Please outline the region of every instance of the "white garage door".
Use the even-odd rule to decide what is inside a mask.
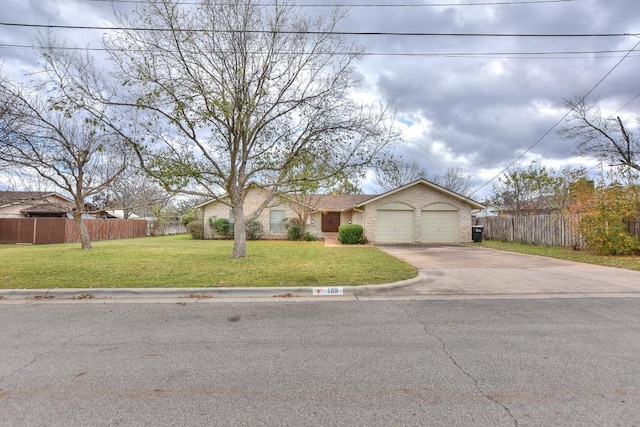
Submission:
[[[378,209],[377,214],[376,241],[383,243],[413,243],[415,239],[414,236],[415,231],[414,222],[415,215],[413,210],[392,210]]]
[[[421,235],[421,241],[427,243],[459,243],[459,220],[458,211],[446,210],[426,210],[422,212]]]

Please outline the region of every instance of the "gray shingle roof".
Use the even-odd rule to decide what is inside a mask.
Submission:
[[[309,196],[309,205],[320,211],[346,211],[351,209],[356,205],[370,198],[375,197],[374,195],[354,194],[314,194]]]

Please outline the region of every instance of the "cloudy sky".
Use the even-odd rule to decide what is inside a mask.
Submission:
[[[323,9],[317,5],[351,5],[348,17],[342,21],[340,30],[359,33],[415,33],[411,35],[361,35],[349,36],[365,47],[367,54],[358,63],[357,73],[362,81],[361,92],[372,99],[379,99],[394,107],[405,141],[398,151],[405,158],[416,161],[431,174],[442,174],[448,167],[463,167],[471,177],[475,199],[482,199],[491,193],[491,179],[519,158],[517,166],[527,166],[532,159],[554,168],[588,166],[594,172],[598,164],[576,152],[571,142],[558,137],[552,127],[567,113],[562,99],[585,95],[593,89],[592,98],[599,97],[603,113],[619,115],[631,125],[631,118],[640,113],[640,0],[297,0],[307,13]],[[94,26],[107,25],[113,20],[112,9],[127,10],[136,6],[129,1],[63,0],[3,0],[0,10],[0,23]],[[35,58],[30,48],[38,32],[37,28],[0,25],[0,56],[5,73],[16,77],[33,69]],[[54,35],[68,45],[99,47],[103,30],[54,30]],[[366,181],[363,188],[368,192],[376,190]],[[601,34],[629,34],[621,36],[597,37]],[[570,34],[584,35],[579,37],[559,36]],[[489,36],[510,34],[515,36]]]

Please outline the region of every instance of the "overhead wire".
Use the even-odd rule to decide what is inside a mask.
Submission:
[[[253,34],[272,34],[276,33],[287,34],[297,34],[320,35],[330,34],[348,36],[388,36],[411,37],[484,37],[507,38],[513,37],[518,38],[599,38],[640,36],[640,33],[448,33],[426,32],[391,32],[373,31],[369,32],[363,31],[332,31],[328,32],[318,31],[283,30],[216,30],[201,28],[183,29],[183,31],[216,33],[235,33],[239,32]],[[7,22],[0,22],[0,26],[31,28],[58,29],[128,31],[149,31],[166,32],[175,31],[175,29],[167,28],[132,27],[67,25],[57,24],[34,24]]]
[[[638,36],[632,33],[590,33],[558,34],[526,33],[454,33],[408,32],[382,32],[332,31],[331,34],[350,36],[384,36],[407,37],[495,37],[506,38],[510,37],[525,38],[604,38]],[[391,56],[424,57],[503,57],[509,58],[522,57],[566,55],[596,55],[613,54],[627,52],[623,50],[595,50],[593,51],[541,51],[519,52],[361,52],[361,56]],[[33,24],[9,22],[0,22],[0,26],[32,28],[85,30],[120,31],[173,31],[172,29],[164,28],[101,26],[90,26],[47,24]],[[319,35],[327,33],[317,31],[291,31],[283,30],[276,32],[284,34],[300,34]],[[36,46],[30,45],[8,44],[0,44],[0,48],[35,48]],[[104,48],[94,48],[54,47],[58,49],[74,49],[92,51],[100,51]],[[275,31],[263,30],[247,31],[253,33],[264,33],[271,34]],[[187,29],[191,32],[199,32],[212,31],[206,29]],[[217,32],[235,32],[232,30],[217,30]],[[349,51],[344,54],[353,54]]]
[[[560,124],[568,117],[572,110],[568,110],[556,123],[514,160],[510,163],[491,179],[475,190],[468,196],[470,197],[477,193],[477,192],[491,183],[521,159],[536,146]],[[640,44],[639,40],[626,54],[583,96],[580,98],[579,102],[582,102],[606,79]]]
[[[489,1],[474,3],[433,3],[397,4],[392,3],[380,4],[371,3],[349,4],[303,4],[296,4],[295,7],[337,7],[360,8],[410,8],[414,7],[418,8],[433,7],[462,7],[485,6],[504,6],[556,3],[566,3],[580,1],[578,0],[523,0],[519,1],[509,0],[504,1]],[[87,0],[91,2],[116,3],[151,4],[158,2],[146,0]],[[201,3],[189,1],[182,1],[178,4],[191,5],[196,5]],[[275,3],[263,3],[258,6],[275,6]],[[217,3],[221,5],[226,5],[231,3]]]
[[[592,51],[546,51],[524,52],[354,52],[350,51],[342,53],[344,55],[379,56],[431,57],[464,58],[507,58],[516,59],[524,57],[527,58],[538,58],[563,59],[580,57],[585,58],[591,58],[595,55],[599,58],[604,58],[617,57],[617,55],[606,55],[609,54],[622,54],[627,52],[627,50],[594,50]],[[100,48],[69,46],[50,46],[49,48],[56,50],[65,50],[95,52],[105,51],[109,51],[109,49],[101,47]],[[32,44],[14,44],[0,43],[0,49],[38,49],[40,46]],[[151,52],[147,49],[123,49],[123,51],[132,52]],[[292,51],[280,53],[295,55],[307,53],[305,52]],[[318,54],[331,55],[336,55],[336,52],[314,52]]]
[[[621,111],[633,102],[640,97],[640,92],[637,94],[623,105],[617,110],[608,117],[608,119],[610,119]],[[576,141],[570,145],[550,160],[552,160],[556,159],[579,143],[579,141]]]

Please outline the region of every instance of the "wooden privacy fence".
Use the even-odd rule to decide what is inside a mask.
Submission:
[[[533,215],[535,216],[491,217],[478,218],[478,225],[484,225],[483,238],[493,240],[501,240],[505,241],[556,246],[582,246],[582,241],[577,226],[579,217],[575,215]]]
[[[0,243],[7,244],[23,243],[28,244],[44,244],[80,242],[79,230],[74,220],[61,218],[0,218]],[[147,221],[135,220],[110,220],[90,219],[85,221],[90,237],[92,241],[121,239],[126,238],[143,237],[147,236]]]
[[[539,215],[504,217],[486,217],[478,218],[478,225],[484,225],[483,238],[491,240],[498,240],[555,246],[578,247],[583,246],[583,242],[577,226],[581,216],[575,215]],[[640,221],[634,220],[624,220],[628,233],[632,236],[640,238]]]
[[[640,239],[640,220],[629,220],[625,222],[627,228],[627,231],[630,235]]]

